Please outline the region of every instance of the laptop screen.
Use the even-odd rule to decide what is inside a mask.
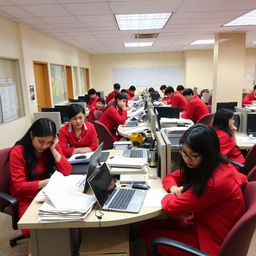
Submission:
[[[97,200],[101,207],[103,207],[104,203],[111,194],[111,193],[116,186],[116,185],[110,173],[106,164],[105,163],[100,167],[99,171],[94,176],[90,177],[88,181],[90,185],[92,190],[94,193]]]

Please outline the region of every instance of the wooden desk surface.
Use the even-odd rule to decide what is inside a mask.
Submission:
[[[242,150],[248,150],[254,145],[254,141],[252,139],[252,143],[247,142],[246,140],[248,139],[250,142],[249,136],[247,134],[239,132],[237,132],[236,135],[236,142],[238,147]]]
[[[143,205],[141,210],[138,214],[128,213],[115,212],[111,211],[102,211],[104,214],[99,224],[99,219],[95,215],[95,210],[94,208],[85,221],[64,222],[58,223],[57,222],[53,223],[38,223],[38,211],[41,204],[37,202],[33,201],[25,213],[20,220],[18,224],[19,228],[26,229],[49,229],[56,228],[54,229],[65,228],[78,228],[99,227],[99,226],[103,227],[107,227],[128,224],[137,222],[158,216],[162,213],[162,207],[144,207]],[[151,184],[151,188],[155,188],[164,190],[162,188],[162,184],[160,179],[152,179]]]
[[[144,127],[144,132],[146,130],[150,130],[150,125],[146,122],[144,123],[139,123],[139,126],[135,127],[126,127],[123,125],[119,125],[117,129],[118,132],[121,136],[125,138],[129,138],[129,136],[132,132],[132,130],[137,128],[140,127]],[[139,132],[143,132],[143,130],[141,131]]]

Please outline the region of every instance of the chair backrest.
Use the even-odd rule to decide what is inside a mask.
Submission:
[[[205,92],[209,93],[209,89],[202,89],[200,93],[200,97],[202,97],[204,93],[207,93]]]
[[[10,194],[10,177],[9,158],[9,153],[11,148],[7,148],[0,150],[0,192],[3,192],[7,194]],[[1,201],[0,199],[0,211],[2,211],[5,209],[8,204],[4,201]]]
[[[208,126],[212,126],[213,119],[214,115],[214,113],[210,113],[200,118],[197,122],[198,123],[202,123],[208,125]]]
[[[248,182],[249,181],[256,181],[256,166],[252,168],[247,175]]]
[[[94,120],[98,120],[102,114],[103,112],[104,111],[97,110],[96,109],[93,113]]]
[[[97,132],[99,143],[104,142],[104,145],[103,150],[112,149],[113,147],[113,142],[114,142],[110,131],[109,130],[103,123],[97,120],[94,123]]]
[[[246,186],[244,190],[244,196],[246,207],[246,211],[233,227],[228,234],[222,245],[218,256],[246,256],[250,246],[251,240],[255,231],[256,223],[256,202],[255,198],[256,192],[256,183],[255,181],[249,182]]]
[[[256,143],[248,152],[245,159],[245,164],[244,173],[247,174],[248,174],[250,170],[252,170],[253,167],[256,166]]]
[[[206,105],[207,109],[208,109],[209,113],[212,113],[212,105],[208,105],[210,104]]]

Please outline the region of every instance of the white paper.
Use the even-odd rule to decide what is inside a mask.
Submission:
[[[143,207],[158,207],[162,208],[161,203],[162,198],[167,194],[160,189],[148,189],[146,197],[144,201]]]

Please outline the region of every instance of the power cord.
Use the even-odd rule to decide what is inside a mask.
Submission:
[[[104,214],[100,209],[96,209],[98,210],[95,210],[95,216],[98,218],[99,222],[99,227],[101,227],[101,219],[103,218]]]

